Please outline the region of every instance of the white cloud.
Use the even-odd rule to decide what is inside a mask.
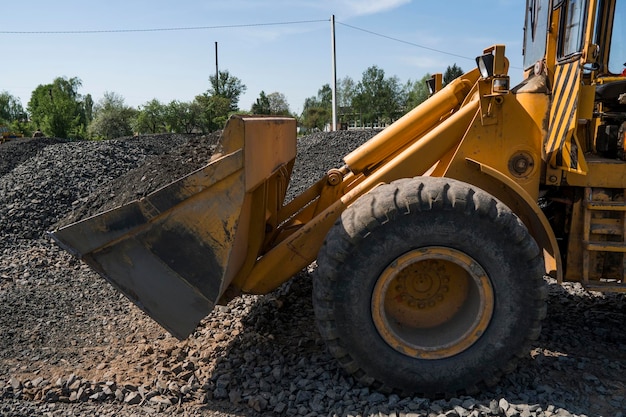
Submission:
[[[409,3],[412,1],[410,0],[346,0],[345,3],[348,7],[351,13],[358,15],[365,15],[374,14],[394,9]]]
[[[405,5],[411,3],[412,0],[309,0],[297,2],[300,7],[318,10],[322,10],[328,13],[335,14],[344,19],[356,16],[372,15],[373,14],[389,11]],[[292,8],[294,3],[289,3]]]

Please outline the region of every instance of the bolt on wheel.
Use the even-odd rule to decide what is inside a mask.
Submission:
[[[348,207],[330,231],[318,257],[318,266],[314,283],[314,306],[319,329],[330,350],[347,372],[363,384],[385,392],[434,397],[468,394],[494,383],[504,374],[514,369],[518,358],[530,351],[530,343],[538,337],[545,308],[544,264],[541,251],[526,228],[510,209],[486,192],[472,185],[446,178],[423,177],[399,180],[376,188]]]
[[[413,250],[399,257],[384,270],[374,288],[372,299],[372,316],[376,327],[381,336],[390,346],[406,355],[417,358],[433,359],[450,357],[468,348],[483,334],[491,319],[494,303],[493,291],[489,278],[481,266],[469,256],[455,249],[443,247],[429,247]]]

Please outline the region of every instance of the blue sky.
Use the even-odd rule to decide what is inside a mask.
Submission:
[[[337,78],[349,76],[357,82],[368,67],[375,65],[384,70],[387,76],[397,76],[402,82],[421,79],[425,73],[443,72],[447,66],[455,63],[466,71],[474,66],[473,58],[495,43],[505,44],[511,64],[510,74],[514,83],[521,80],[521,56],[525,0],[466,1],[454,0],[431,2],[412,0],[141,0],[75,1],[23,0],[3,3],[0,30],[1,59],[0,72],[0,91],[6,91],[19,98],[25,108],[33,90],[40,84],[49,84],[58,76],[81,78],[82,82],[81,94],[91,94],[96,102],[108,91],[121,95],[127,104],[136,107],[154,98],[166,103],[172,100],[189,101],[209,88],[208,77],[215,72],[215,42],[218,42],[218,67],[239,78],[248,87],[239,104],[241,109],[248,111],[262,90],[268,93],[279,92],[285,95],[292,111],[300,112],[305,98],[316,95],[319,88],[332,80],[330,16],[335,15],[336,29]],[[96,33],[22,33],[44,32],[104,31]],[[142,31],[149,29],[199,28],[205,29]],[[308,22],[275,25],[267,23]]]

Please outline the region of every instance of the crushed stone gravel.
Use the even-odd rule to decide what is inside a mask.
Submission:
[[[97,142],[76,142],[59,139],[17,140],[0,145],[0,321],[0,416],[201,416],[408,416],[620,416],[626,408],[626,373],[624,369],[626,303],[622,295],[590,293],[574,282],[560,285],[549,278],[548,314],[541,337],[516,371],[504,377],[501,383],[479,395],[437,400],[381,394],[357,384],[345,374],[326,349],[316,329],[311,302],[312,265],[266,297],[245,295],[215,309],[186,341],[177,341],[82,263],[58,248],[45,233],[62,221],[72,221],[126,199],[135,198],[204,164],[216,143],[217,136],[157,135]],[[331,168],[341,166],[341,157],[374,135],[375,130],[317,133],[300,138],[290,193],[295,196]],[[123,192],[124,184],[135,184]]]

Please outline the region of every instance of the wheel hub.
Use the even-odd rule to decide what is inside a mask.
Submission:
[[[395,349],[409,356],[420,358],[434,359],[452,356],[466,349],[478,340],[487,327],[493,311],[494,298],[490,280],[481,266],[467,254],[451,248],[439,247],[428,247],[411,251],[397,258],[383,272],[375,285],[372,301],[372,315],[376,328],[385,341]]]
[[[395,280],[394,286],[389,288],[386,298],[394,300],[397,304],[389,303],[386,308],[393,310],[394,316],[403,315],[405,322],[414,326],[425,327],[434,327],[449,319],[450,314],[454,314],[460,307],[462,295],[467,292],[467,280],[457,280],[455,288],[450,289],[450,283],[459,268],[447,262],[437,259],[427,259],[422,261],[411,263],[405,268],[399,270]],[[414,310],[421,310],[421,312],[414,313]]]

